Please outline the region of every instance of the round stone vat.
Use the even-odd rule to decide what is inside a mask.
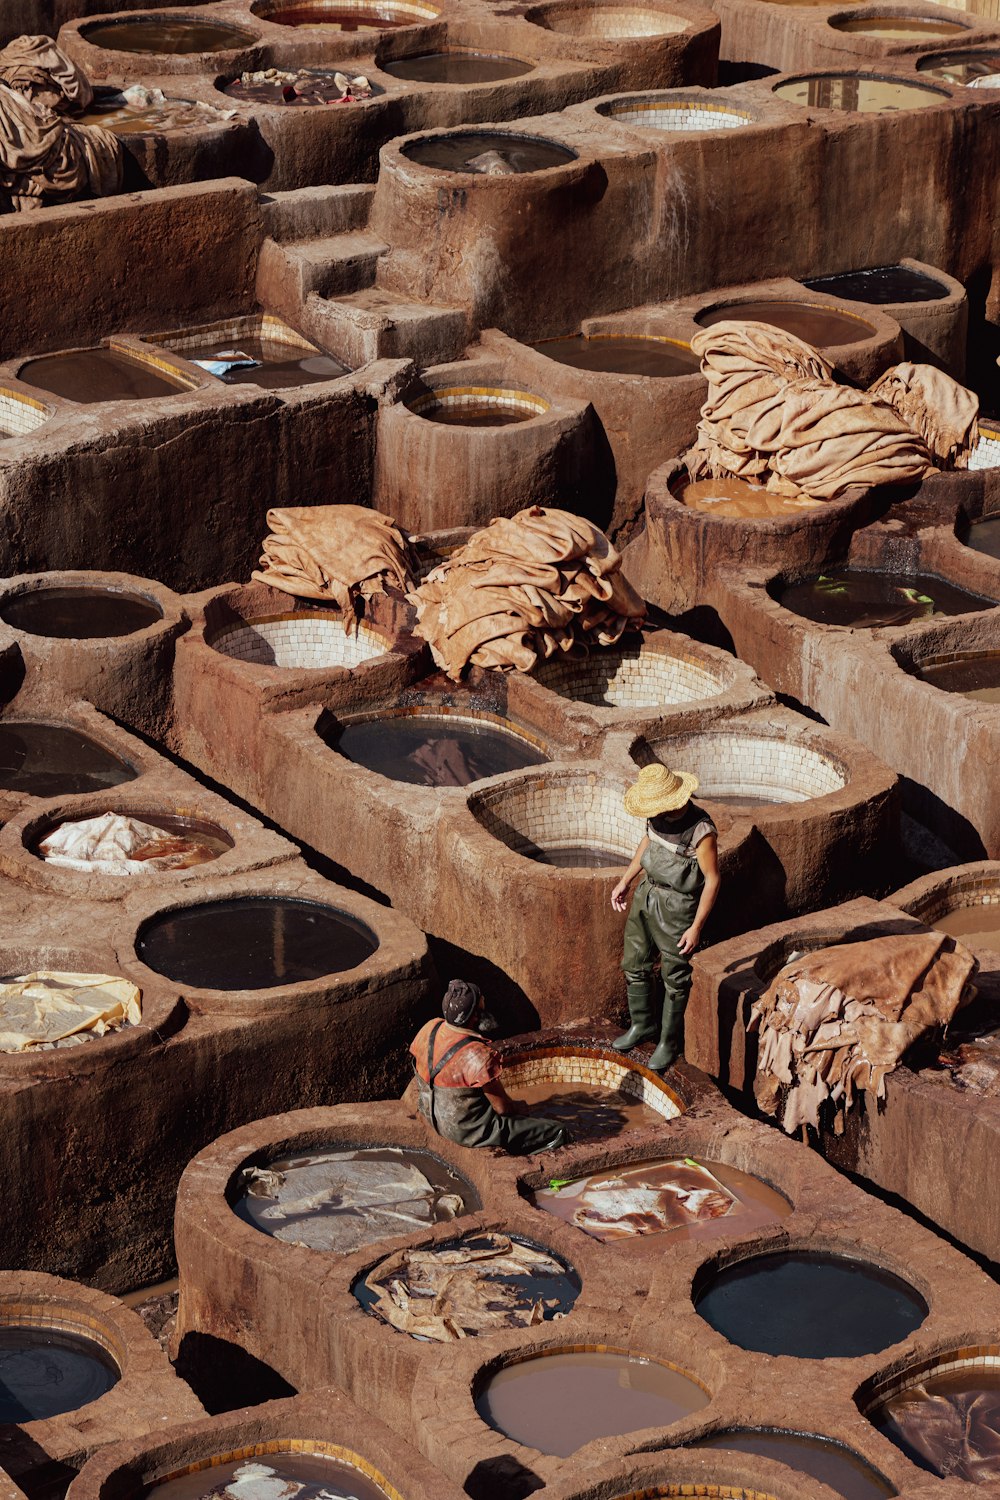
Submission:
[[[520,1236],[476,1230],[457,1238],[396,1253],[379,1262],[353,1284],[354,1295],[368,1313],[413,1338],[443,1342],[520,1327],[537,1326],[537,1322],[565,1316],[573,1307],[582,1288],[579,1276],[565,1259]]]
[[[599,113],[617,123],[657,132],[679,132],[692,133],[737,129],[755,123],[754,115],[731,104],[716,103],[706,96],[684,98],[675,92],[643,95],[626,95],[598,106]],[[696,360],[693,368],[699,368]]]
[[[679,1095],[648,1069],[622,1060],[618,1053],[543,1047],[503,1056],[502,1082],[511,1096],[526,1104],[531,1114],[551,1119],[565,1126],[573,1142],[594,1141],[621,1137],[637,1130],[660,1130],[664,1119],[673,1119],[685,1110]]]
[[[552,31],[578,37],[605,40],[637,40],[681,33],[689,28],[690,22],[668,11],[649,6],[603,5],[583,5],[576,3],[558,3],[537,7],[524,13],[529,22]]]
[[[239,1218],[272,1238],[324,1252],[349,1253],[369,1243],[456,1218],[481,1206],[472,1184],[443,1161],[427,1151],[395,1145],[356,1147],[330,1143],[295,1149],[273,1157],[261,1152],[239,1168],[228,1186],[227,1199]]]
[[[455,48],[446,50],[420,53],[379,63],[381,71],[399,79],[413,82],[462,86],[498,82],[524,76],[534,71],[534,62],[507,55]]]
[[[880,305],[923,303],[943,299],[949,295],[948,288],[940,282],[911,266],[896,264],[802,280],[802,284],[811,290],[858,302]]]
[[[490,1426],[525,1447],[565,1458],[595,1439],[668,1426],[708,1405],[710,1393],[694,1376],[666,1362],[614,1349],[564,1346],[489,1367],[480,1373],[473,1395],[479,1416]]]
[[[697,800],[739,808],[802,803],[843,790],[847,784],[847,768],[830,755],[794,739],[745,731],[738,728],[713,730],[649,743],[654,756],[672,766],[698,775]]]
[[[655,1157],[540,1187],[530,1195],[536,1207],[556,1216],[600,1242],[609,1243],[655,1235],[669,1235],[673,1242],[702,1241],[733,1233],[746,1234],[759,1227],[775,1224],[793,1212],[789,1200],[761,1179],[719,1161],[687,1158]]]
[[[689,345],[681,341],[653,335],[629,335],[598,333],[546,339],[531,346],[539,353],[556,362],[578,369],[598,373],[662,379],[699,373],[700,364]]]
[[[209,608],[204,639],[214,650],[237,661],[287,670],[321,670],[339,667],[350,669],[384,654],[390,648],[387,639],[362,622],[349,631],[345,629],[343,616],[337,611],[318,608],[290,610],[283,613],[234,618],[230,615],[213,624]]]
[[[117,401],[134,401],[160,398],[195,388],[195,381],[186,379],[181,371],[166,373],[164,369],[137,353],[102,346],[50,354],[29,361],[20,367],[19,378],[31,385],[74,403],[89,404]]]
[[[986,950],[987,955],[1000,954],[1000,880],[989,863],[967,867],[940,877],[926,877],[920,884],[925,887],[914,900],[902,898],[903,909],[926,925],[946,933],[974,951]]]
[[[518,424],[546,414],[550,404],[543,398],[527,392],[497,388],[436,388],[406,403],[408,410],[424,419],[443,425],[466,427],[500,427]]]
[[[952,85],[967,85],[975,79],[1000,75],[1000,50],[970,49],[951,53],[936,53],[918,58],[915,63],[917,71]]]
[[[936,615],[953,616],[994,608],[997,601],[972,594],[944,579],[931,575],[885,572],[846,567],[833,567],[806,579],[774,586],[771,593],[783,607],[802,617],[822,624],[858,629],[896,627]]]
[[[91,45],[104,49],[145,54],[181,55],[215,53],[239,50],[254,45],[259,38],[256,33],[217,18],[172,12],[168,15],[130,15],[81,27],[80,36]]]
[[[443,133],[409,142],[402,149],[403,155],[410,161],[435,170],[484,176],[523,175],[565,165],[576,160],[576,152],[554,141],[506,131],[466,131]],[[505,392],[484,392],[484,395],[517,395]]]
[[[17,437],[24,437],[35,431],[51,417],[51,409],[25,393],[0,386],[0,440]]]
[[[487,778],[547,762],[550,757],[541,739],[494,713],[429,704],[411,707],[400,707],[377,713],[336,717],[324,713],[316,727],[322,741],[345,758],[393,781],[432,787],[461,787]]]
[[[927,85],[907,82],[894,78],[859,72],[808,75],[785,79],[773,87],[775,96],[791,102],[813,108],[850,112],[883,113],[919,109],[942,103],[950,97],[945,90]]]
[[[866,36],[882,40],[919,43],[944,38],[953,38],[969,30],[964,23],[948,19],[896,12],[884,12],[877,15],[858,13],[831,16],[827,23],[832,29],[846,34]]]
[[[343,33],[389,30],[434,21],[440,14],[439,9],[415,0],[259,0],[252,8],[252,13],[261,19],[280,26],[320,28]]]
[[[779,328],[820,349],[858,342],[875,336],[876,328],[858,315],[835,305],[774,299],[762,299],[726,303],[714,306],[698,313],[694,320],[702,327],[709,327],[724,321],[749,321],[765,323]]]
[[[920,1468],[942,1477],[975,1483],[994,1482],[1000,1477],[1000,1347],[993,1343],[942,1352],[927,1360],[869,1384],[858,1393],[857,1402],[870,1422]]]
[[[147,1500],[198,1500],[210,1496],[229,1500],[251,1491],[263,1495],[291,1494],[298,1500],[387,1500],[387,1490],[370,1475],[371,1466],[359,1458],[355,1464],[340,1446],[329,1445],[329,1454],[323,1452],[324,1444],[289,1440],[284,1443],[265,1442],[235,1454],[214,1456],[160,1477],[144,1491]]]
[[[97,639],[131,635],[158,623],[163,617],[162,607],[154,598],[113,586],[83,585],[42,584],[18,589],[0,597],[0,619],[13,628],[31,635],[62,639]]]
[[[816,1434],[770,1428],[733,1428],[713,1433],[688,1445],[691,1449],[718,1449],[772,1459],[801,1474],[807,1475],[848,1500],[887,1500],[897,1494],[895,1487],[877,1470],[851,1449],[840,1443]]]
[[[77,726],[17,718],[5,718],[0,721],[0,790],[44,798],[103,791],[135,779],[139,773],[137,769]]]
[[[90,847],[102,833],[98,825],[112,817],[92,814],[32,823],[25,832],[25,847],[37,858],[56,868],[67,869],[84,874],[126,878],[143,873],[154,876],[182,871],[213,862],[235,847],[235,840],[219,825],[206,819],[171,813],[127,810],[121,813],[150,831],[146,842],[137,831],[136,842],[126,857],[123,851],[120,857],[103,846]]]
[[[909,669],[919,679],[945,692],[960,695],[974,703],[986,705],[1000,705],[1000,651],[983,650],[943,653],[926,657]]]
[[[341,102],[345,97],[344,88],[337,82],[338,70],[311,68],[293,73],[276,70],[275,75],[268,78],[246,74],[215,85],[228,96],[246,104],[281,108],[309,108]],[[230,349],[236,341],[240,350],[249,353],[246,336],[222,334],[222,341]],[[343,373],[347,368],[329,356],[320,356],[328,368]],[[235,370],[221,377],[232,383],[240,378],[240,372]],[[289,344],[299,341],[289,328],[285,336]],[[241,376],[250,384],[250,376],[262,372],[244,371]],[[260,358],[267,347],[257,340],[255,345],[262,351],[254,356]],[[373,97],[385,92],[376,86],[370,85]],[[265,321],[278,322],[265,316]],[[309,347],[304,340],[301,347]],[[316,363],[316,350],[312,362]]]
[[[117,1338],[83,1307],[76,1313],[69,1306],[53,1305],[52,1299],[15,1298],[7,1293],[0,1302],[0,1423],[10,1426],[48,1419],[86,1407],[108,1393],[121,1380],[121,1351]]]
[[[669,482],[671,496],[687,508],[716,518],[749,521],[791,520],[818,509],[826,503],[808,497],[771,494],[766,488],[735,478],[711,478],[692,481],[684,469],[678,469]]]
[[[856,1357],[876,1353],[904,1340],[924,1322],[929,1310],[922,1296],[901,1278],[871,1262],[826,1252],[794,1250],[747,1257],[701,1273],[691,1291],[697,1312],[714,1329],[738,1347],[763,1353],[813,1359]]]
[[[270,989],[313,981],[357,967],[375,952],[379,942],[369,927],[347,913],[316,901],[265,895],[245,895],[167,909],[144,921],[136,937],[136,955],[150,968],[176,982],[205,989],[222,991]]]
[[[626,867],[644,833],[643,823],[624,812],[621,790],[589,776],[526,774],[495,788],[474,794],[468,802],[474,817],[485,829],[514,852],[530,860],[557,867],[569,874]]]
[[[722,665],[711,668],[695,654],[682,649],[668,650],[639,642],[594,650],[582,659],[555,658],[539,664],[531,675],[542,685],[566,698],[604,708],[631,710],[645,710],[699,702],[719,696],[732,684]]]

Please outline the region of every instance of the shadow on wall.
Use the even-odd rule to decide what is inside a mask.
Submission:
[[[539,1029],[541,1023],[539,1014],[523,990],[501,969],[489,960],[471,954],[444,940],[428,934],[427,939],[435,969],[440,979],[441,993],[452,978],[461,978],[474,983],[481,989],[488,1009],[499,1023],[500,1035],[504,1037]]]
[[[544,1482],[540,1477],[511,1455],[503,1455],[481,1460],[472,1471],[465,1484],[465,1490],[472,1500],[497,1500],[497,1496],[503,1496],[505,1500],[520,1500],[543,1487]]]
[[[189,1333],[181,1340],[176,1363],[177,1373],[189,1384],[209,1414],[214,1415],[298,1394],[274,1369],[239,1346],[207,1334]]]

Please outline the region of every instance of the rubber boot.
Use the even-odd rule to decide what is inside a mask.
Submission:
[[[686,1000],[680,1002],[667,998],[664,1002],[662,1023],[659,1042],[648,1060],[648,1067],[654,1072],[665,1072],[683,1053],[684,1014],[686,1007]]]
[[[612,1041],[612,1046],[619,1051],[628,1051],[642,1042],[656,1038],[656,1021],[654,1009],[654,984],[652,978],[637,979],[629,979],[627,985],[627,995],[631,1026],[626,1032]]]

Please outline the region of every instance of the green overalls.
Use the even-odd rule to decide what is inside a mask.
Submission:
[[[690,990],[692,971],[690,957],[678,953],[677,942],[695,918],[705,881],[697,857],[697,844],[716,829],[708,815],[691,803],[687,815],[672,828],[664,819],[662,832],[676,842],[672,848],[659,841],[655,829],[648,824],[649,844],[640,861],[645,872],[633,896],[624,932],[622,967],[626,977],[629,1010],[634,1027],[642,1028],[647,1036],[659,1034],[660,1044],[650,1061],[658,1070],[670,1065],[682,1051],[683,1019]],[[654,971],[658,960],[664,993],[662,1016],[656,1017]]]
[[[438,1027],[430,1035],[427,1051],[429,1082],[417,1075],[419,1109],[438,1134],[460,1145],[473,1148],[490,1146],[499,1148],[513,1155],[524,1155],[555,1149],[567,1143],[566,1129],[556,1123],[539,1117],[515,1117],[498,1114],[480,1087],[435,1087],[435,1080],[445,1065],[457,1052],[482,1038],[470,1035],[453,1044],[439,1059],[434,1059]]]

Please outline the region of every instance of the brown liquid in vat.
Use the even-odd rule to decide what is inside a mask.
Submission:
[[[843,33],[869,35],[877,38],[921,41],[938,37],[947,37],[964,32],[968,29],[959,23],[919,17],[863,16],[831,21],[830,26]]]
[[[946,102],[948,96],[942,92],[917,85],[889,79],[852,74],[840,74],[790,80],[776,86],[773,91],[777,96],[808,107],[853,112],[891,112],[916,109]]]
[[[172,395],[187,388],[179,379],[176,383],[152,366],[113,350],[98,347],[79,351],[51,354],[31,361],[21,369],[19,378],[27,384],[74,402],[85,404],[122,400],[144,400]]]
[[[780,328],[819,349],[861,341],[873,335],[875,329],[862,319],[830,307],[790,301],[762,300],[729,304],[700,313],[696,320],[701,327],[709,327],[724,321],[747,321],[760,322]]]
[[[49,638],[70,639],[90,639],[122,637],[146,628],[162,619],[161,609],[152,601],[109,588],[67,586],[34,588],[8,597],[0,602],[0,617],[9,625],[25,633]]]
[[[533,71],[533,64],[500,55],[472,52],[444,52],[423,54],[382,63],[381,70],[395,77],[409,81],[429,83],[461,85],[495,82],[522,76]]]
[[[875,1426],[922,1468],[940,1476],[980,1483],[1000,1480],[1000,1371],[981,1366],[929,1374],[920,1382],[890,1397],[868,1416]]]
[[[469,165],[471,161],[493,151],[501,156],[514,173],[528,173],[566,164],[575,159],[575,153],[553,142],[512,134],[468,131],[457,134],[448,134],[417,141],[403,149],[408,159],[430,168],[454,172],[476,172],[476,168]]]
[[[318,6],[307,4],[299,6],[288,6],[269,13],[266,18],[274,24],[292,27],[309,27],[346,33],[395,29],[424,22],[433,18],[410,14],[400,14],[377,6],[359,7]]]
[[[639,1129],[662,1128],[664,1117],[641,1101],[638,1096],[584,1082],[554,1083],[508,1084],[504,1085],[511,1097],[527,1103],[531,1114],[554,1120],[566,1127],[573,1140],[613,1138]]]
[[[785,1198],[756,1177],[717,1161],[698,1161],[694,1166],[706,1168],[734,1198],[728,1210],[714,1216],[698,1216],[687,1208],[681,1194],[687,1186],[696,1192],[705,1190],[704,1176],[685,1160],[672,1158],[653,1160],[592,1174],[556,1189],[546,1188],[533,1193],[534,1204],[604,1243],[652,1235],[669,1235],[672,1243],[709,1240],[733,1233],[743,1235],[758,1227],[778,1222],[793,1211]],[[643,1212],[643,1200],[648,1193],[653,1212]]]
[[[965,540],[965,545],[971,549],[988,556],[1000,559],[1000,515],[983,519],[972,524]]]
[[[1000,74],[1000,52],[989,53],[969,50],[948,54],[940,54],[917,59],[916,66],[918,71],[948,83],[964,85],[975,78]]]
[[[87,112],[78,118],[80,123],[87,125],[99,125],[118,134],[132,134],[180,129],[202,128],[213,125],[219,126],[227,123],[209,107],[201,106],[186,100],[168,99],[161,104],[153,104],[147,107],[135,107],[111,104],[98,98]]]
[[[532,346],[538,352],[559,363],[586,371],[657,378],[666,378],[699,373],[699,360],[687,346],[679,342],[652,337],[596,336],[575,335],[564,338],[543,340]]]
[[[1000,903],[980,903],[958,907],[944,915],[928,921],[928,925],[959,939],[962,943],[974,949],[983,948],[1000,952]]]
[[[884,1500],[897,1494],[893,1486],[858,1454],[838,1443],[811,1434],[770,1430],[737,1429],[714,1434],[689,1444],[694,1449],[717,1449],[756,1455],[772,1459],[802,1474],[808,1474],[848,1500]]]
[[[323,739],[346,758],[395,781],[426,786],[465,786],[482,779],[548,761],[548,757],[539,747],[489,722],[474,723],[426,714],[405,714],[345,724]]]
[[[973,701],[985,704],[1000,704],[1000,653],[983,653],[970,655],[954,661],[928,664],[915,673],[921,680],[949,693],[959,694]]]
[[[384,1491],[353,1466],[319,1454],[265,1452],[190,1472],[149,1486],[144,1493],[148,1500],[230,1500],[238,1500],[241,1493],[246,1495],[246,1485],[252,1481],[249,1474],[241,1487],[238,1481],[249,1465],[270,1470],[278,1481],[285,1481],[286,1487],[282,1492],[283,1500],[344,1500],[385,1500]],[[269,1476],[261,1474],[257,1482],[266,1481]],[[236,1485],[230,1489],[235,1477]]]
[[[253,336],[221,340],[217,346],[175,351],[189,360],[217,360],[226,351],[233,350],[260,361],[258,366],[233,369],[218,377],[228,384],[246,384],[269,389],[292,388],[337,378],[346,373],[347,367],[331,356],[318,351],[309,351],[293,345]]]
[[[517,1362],[493,1373],[475,1400],[478,1413],[488,1424],[520,1444],[565,1458],[593,1439],[666,1426],[708,1405],[709,1395],[689,1377],[660,1363],[616,1353],[591,1351],[558,1353]]]
[[[84,29],[82,35],[87,42],[100,48],[141,53],[179,55],[235,50],[251,45],[257,40],[254,33],[214,20],[144,16],[138,18],[104,22]]]
[[[677,482],[674,492],[677,499],[688,507],[728,519],[784,519],[818,508],[823,502],[801,497],[790,497],[772,494],[765,489],[735,478]]]
[[[541,413],[532,409],[508,407],[486,403],[479,404],[469,403],[444,403],[426,408],[416,413],[426,420],[443,425],[470,427],[504,427],[530,420]]]

